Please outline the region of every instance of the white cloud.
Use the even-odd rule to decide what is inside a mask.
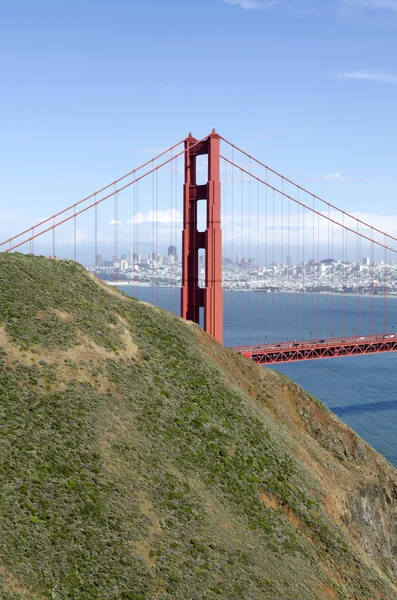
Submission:
[[[316,10],[326,7],[329,3],[310,0],[221,0],[222,2],[230,5],[237,6],[245,10],[267,11],[275,8],[279,6],[283,7],[295,14],[302,14],[311,13]],[[397,0],[340,0],[342,6],[355,8],[363,8],[387,11],[397,12]],[[334,2],[336,8],[339,2]],[[169,89],[174,89],[173,86],[169,86]],[[161,86],[166,89],[168,86]]]
[[[286,243],[287,235],[291,247],[301,247],[303,242],[302,231],[302,211],[299,217],[295,212],[289,216],[289,230],[283,217],[279,214],[260,215],[255,221],[255,225],[251,222],[249,227],[248,215],[244,214],[227,214],[222,223],[223,239],[225,243],[250,243],[253,254],[256,243],[273,245],[273,239],[276,244]],[[340,248],[346,241],[342,234],[344,226],[357,232],[357,219],[370,224],[381,231],[386,231],[391,235],[397,238],[397,216],[388,216],[358,212],[353,213],[349,216],[344,216],[339,212],[334,210],[321,212],[319,216],[306,209],[305,214],[305,234],[306,242],[310,246],[314,238],[323,244],[330,242],[330,230],[328,218],[332,219],[335,223],[332,228],[332,242],[335,248]],[[385,241],[384,236],[375,232],[371,232],[370,228],[359,224],[359,233],[381,244]],[[395,250],[395,256],[397,256],[397,243],[389,239],[386,244]],[[362,240],[362,249],[369,249],[369,241]],[[349,232],[349,243],[356,244],[355,237]]]
[[[338,171],[337,171],[333,173],[328,173],[324,175],[320,176],[299,176],[303,181],[309,181],[342,182],[361,182],[366,180],[362,177],[356,177],[348,176],[344,175]],[[299,177],[295,175],[295,179]]]
[[[123,222],[119,220],[113,220],[115,219],[108,221],[108,225],[121,225]]]
[[[331,181],[339,181],[345,179],[341,174],[340,172],[334,172],[336,173],[324,175],[322,179],[324,180]]]
[[[8,211],[10,212],[0,212],[0,222],[14,223],[18,223],[26,229],[26,225],[36,225],[40,220],[32,218],[24,215],[20,213],[14,212]]]
[[[380,71],[362,70],[357,71],[336,73],[332,76],[343,79],[361,80],[366,81],[372,81],[380,83],[384,83],[393,85],[397,85],[397,74],[384,72]]]
[[[246,10],[254,10],[265,11],[271,9],[280,3],[279,0],[269,0],[265,1],[257,0],[222,0],[224,3],[232,5],[238,6]]]
[[[145,214],[141,213],[136,213],[128,222],[129,224],[152,223],[168,224],[175,223],[182,223],[183,220],[180,211],[173,209],[169,209],[165,210],[160,210],[156,211],[150,210]]]
[[[94,238],[93,233],[91,230],[84,228],[76,228],[76,243],[79,244],[94,243]],[[74,235],[70,233],[64,232],[59,233],[56,229],[56,246],[73,246],[75,241]],[[42,238],[38,238],[39,244]]]
[[[375,227],[381,231],[386,232],[394,237],[397,237],[397,216],[392,215],[388,216],[377,214],[368,213],[360,212],[351,212],[351,217],[358,219],[362,221],[370,224]],[[368,235],[370,228],[366,227],[360,226],[360,232]],[[379,234],[375,234],[379,236],[377,239],[382,243],[384,243],[384,237]],[[353,218],[350,223],[353,228],[354,220],[353,222]]]
[[[336,172],[328,174],[322,176],[306,177],[304,179],[312,181],[359,181],[358,179],[354,179],[347,177],[343,176],[340,172]]]
[[[221,0],[222,2],[230,5],[237,6],[247,11],[251,10],[262,11],[262,12],[271,10],[277,7],[284,8],[294,14],[299,15],[310,13],[318,9],[318,0],[314,1],[315,0]]]
[[[389,10],[393,12],[397,12],[397,0],[348,0],[349,4],[352,5],[365,8],[371,8],[383,10]]]

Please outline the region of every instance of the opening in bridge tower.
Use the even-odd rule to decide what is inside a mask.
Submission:
[[[204,309],[204,330],[221,343],[223,339],[222,261],[221,206],[220,165],[220,136],[213,130],[212,134],[205,140],[199,143],[190,133],[185,142],[184,224],[182,239],[182,278],[181,301],[181,316],[198,324],[200,316],[200,308]],[[208,155],[208,182],[203,185],[198,185],[196,179],[196,160],[198,155]],[[197,205],[198,201],[206,201],[206,231],[198,231],[198,214]],[[199,249],[205,249],[205,288],[199,288]]]

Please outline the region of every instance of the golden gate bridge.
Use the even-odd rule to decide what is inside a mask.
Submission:
[[[169,291],[171,308],[176,293],[180,296],[180,316],[202,325],[205,331],[223,343],[225,289],[247,290],[246,301],[241,304],[241,294],[227,293],[234,318],[229,326],[238,336],[245,318],[252,326],[246,342],[233,345],[233,349],[260,364],[267,364],[397,351],[397,340],[388,310],[391,269],[390,264],[397,252],[397,239],[307,190],[213,131],[210,135],[198,140],[191,135],[102,188],[1,242],[0,251],[37,253],[80,260],[83,251],[91,253],[92,272],[101,276],[99,251],[103,248],[113,249],[112,278],[117,285],[122,283],[120,249],[130,246],[129,281],[133,295],[138,296],[139,286],[148,279],[137,257],[147,251],[152,273],[150,281],[153,304],[159,304],[158,288],[166,286]],[[168,283],[162,276],[159,262],[159,248],[181,248],[181,271],[179,279],[177,264],[170,262]],[[380,298],[382,302],[382,327],[375,323],[375,311],[379,312]],[[239,258],[240,276],[232,268],[235,253]],[[364,300],[366,304],[367,317],[364,324],[361,317]],[[265,304],[257,302],[260,291],[266,293]],[[327,298],[325,314],[320,300],[325,293]],[[336,301],[335,289],[341,294],[340,301]]]

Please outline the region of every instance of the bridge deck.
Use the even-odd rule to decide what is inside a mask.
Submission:
[[[397,334],[391,333],[379,335],[358,337],[335,338],[317,340],[285,342],[278,344],[271,344],[255,346],[248,346],[234,347],[233,350],[259,364],[273,364],[285,362],[331,358],[389,352],[397,351]]]

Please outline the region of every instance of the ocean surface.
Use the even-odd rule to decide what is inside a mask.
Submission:
[[[226,346],[265,343],[304,339],[321,339],[325,337],[354,336],[366,335],[371,332],[392,333],[397,325],[397,298],[361,297],[358,302],[356,296],[278,294],[237,292],[224,292],[224,342]],[[397,353],[317,360],[277,365],[276,369],[289,377],[319,399],[363,438],[397,467]],[[123,291],[142,300],[148,301],[179,314],[180,288],[160,288],[120,286]]]

